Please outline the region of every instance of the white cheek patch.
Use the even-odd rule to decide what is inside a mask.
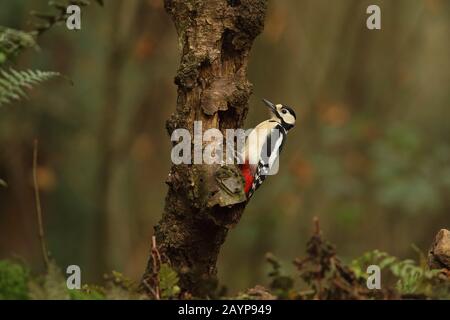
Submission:
[[[286,123],[291,124],[295,124],[295,118],[290,114],[286,116],[285,121]]]

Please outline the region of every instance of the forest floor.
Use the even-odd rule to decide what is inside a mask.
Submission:
[[[235,297],[227,297],[224,290],[213,289],[208,298],[223,299],[253,299],[257,300],[274,299],[292,299],[296,300],[319,299],[450,299],[450,232],[444,229],[439,232],[427,255],[418,251],[418,260],[402,260],[378,250],[368,252],[346,265],[337,256],[335,247],[323,238],[318,221],[315,221],[315,230],[307,244],[305,257],[293,260],[297,271],[295,275],[286,274],[274,255],[267,254],[266,259],[273,270],[269,273],[270,283],[269,287],[258,286],[244,291]],[[63,272],[54,261],[50,261],[46,274],[33,275],[25,264],[17,261],[3,260],[0,264],[0,299],[119,299],[191,299],[195,298],[187,292],[182,292],[178,285],[178,274],[167,264],[161,264],[152,284],[139,284],[128,279],[118,272],[113,272],[105,276],[104,285],[84,285],[78,290],[69,290]],[[370,270],[369,266],[375,266],[376,272]],[[379,270],[381,276],[377,279],[376,274]]]

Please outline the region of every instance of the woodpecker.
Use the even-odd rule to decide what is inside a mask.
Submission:
[[[277,169],[274,165],[278,165],[279,155],[285,143],[288,131],[295,126],[296,118],[295,112],[288,106],[280,104],[276,105],[266,99],[262,99],[266,106],[270,109],[272,116],[271,118],[257,125],[249,134],[246,139],[243,158],[243,164],[240,166],[241,172],[245,180],[245,191],[248,201],[265,180],[267,175],[275,174],[272,172]]]

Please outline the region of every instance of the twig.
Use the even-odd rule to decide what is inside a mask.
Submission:
[[[39,231],[39,237],[41,245],[42,253],[45,266],[48,271],[49,265],[49,260],[47,248],[46,244],[43,224],[41,204],[37,175],[37,169],[38,147],[38,139],[34,140],[33,164],[33,171],[34,189],[36,208],[37,219]]]
[[[148,281],[144,279],[143,282],[143,283],[147,290],[149,290],[149,291],[152,295],[156,297],[157,295],[157,294],[153,288],[149,285]]]
[[[152,235],[152,247],[151,252],[153,263],[153,280],[155,288],[156,289],[152,292],[157,300],[160,300],[160,288],[159,283],[160,281],[159,276],[159,272],[161,265],[161,258],[158,248],[157,250],[156,237]]]
[[[314,226],[315,230],[314,231],[315,235],[320,236],[321,233],[319,220],[317,216],[316,215],[313,219]]]
[[[156,237],[154,236],[152,236],[152,255],[153,253],[156,257],[156,262],[154,258],[154,263],[158,262],[158,270],[160,267],[161,262],[161,258],[158,248],[157,250]]]

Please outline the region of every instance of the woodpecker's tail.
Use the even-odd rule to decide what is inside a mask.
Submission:
[[[252,177],[252,182],[251,187],[247,193],[247,199],[250,200],[256,190],[259,188],[266,178],[269,172],[269,165],[264,163],[260,161],[257,167],[254,177]]]

